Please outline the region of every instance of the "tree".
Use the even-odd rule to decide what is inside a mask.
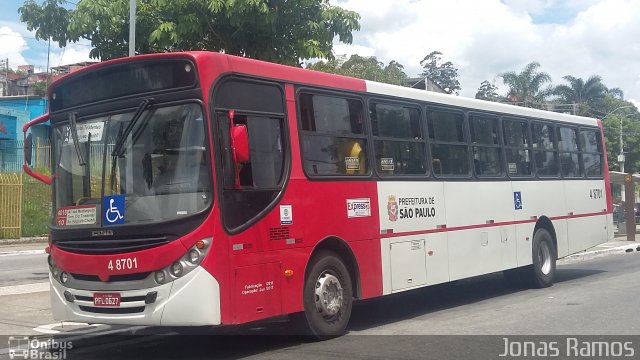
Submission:
[[[421,75],[430,79],[443,89],[446,92],[450,94],[454,93],[458,95],[461,89],[459,81],[457,80],[458,74],[458,69],[454,67],[452,63],[449,61],[442,63],[442,53],[438,51],[433,51],[425,57],[420,63],[423,68]]]
[[[609,170],[619,170],[617,160],[617,156],[620,151],[620,134],[622,131],[623,136],[625,155],[626,155],[625,168],[625,172],[636,172],[640,171],[640,113],[636,107],[630,102],[622,100],[612,96],[608,95],[601,101],[602,107],[598,109],[598,117],[602,119],[604,130]]]
[[[330,5],[328,0],[138,0],[136,28],[136,53],[196,50],[224,51],[225,53],[298,66],[300,59],[317,58],[331,58],[333,40],[336,35],[341,42],[352,43],[352,31],[359,30],[359,14]],[[68,41],[90,40],[93,47],[90,57],[108,59],[125,56],[128,52],[129,0],[80,0],[74,10],[70,10],[53,29],[49,29],[43,13],[62,13],[64,0],[47,0],[40,6],[29,0],[20,8],[21,18],[32,29],[49,34],[59,34],[51,37],[62,46]]]
[[[64,47],[68,39],[67,28],[69,24],[69,10],[62,6],[65,4],[65,0],[46,0],[40,5],[33,0],[28,0],[17,10],[21,15],[20,20],[26,24],[29,31],[35,30],[35,39],[52,40],[59,43],[59,47]]]
[[[496,91],[498,87],[494,85],[487,80],[483,80],[475,96],[476,99],[480,99],[490,101],[499,101],[500,97]]]
[[[539,63],[534,61],[526,65],[524,69],[519,74],[513,71],[500,74],[499,76],[503,79],[504,84],[509,87],[507,97],[509,101],[521,106],[530,107],[541,107],[548,96],[552,94],[552,87],[543,88],[544,85],[551,82],[551,78],[548,73],[536,71],[540,67]]]
[[[394,60],[390,61],[388,65],[386,65],[375,57],[364,57],[357,55],[353,55],[348,59],[345,57],[340,57],[326,61],[319,61],[306,67],[309,69],[348,76],[369,80],[398,85],[406,85],[408,76],[404,73],[404,67],[399,63]]]
[[[568,75],[563,77],[570,85],[559,85],[554,88],[553,93],[558,97],[561,102],[573,105],[573,113],[576,115],[588,116],[592,114],[591,109],[597,102],[605,97],[608,91],[600,76],[593,75],[585,82],[582,78],[578,78]]]
[[[47,82],[45,81],[40,81],[36,82],[32,85],[33,89],[35,95],[43,97],[45,97],[47,92]]]

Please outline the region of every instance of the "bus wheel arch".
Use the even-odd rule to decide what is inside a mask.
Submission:
[[[542,288],[552,286],[555,279],[556,265],[556,261],[558,257],[557,241],[553,225],[547,217],[541,217],[538,221],[534,229],[532,241],[532,264],[523,269],[525,280],[530,287],[535,288]]]
[[[351,314],[358,284],[358,270],[354,255],[348,245],[341,239],[331,237],[321,241],[312,251],[306,266],[302,291],[303,309],[301,313],[292,314],[290,318],[294,326],[301,333],[311,335],[322,340],[345,334]]]
[[[323,250],[333,252],[341,258],[348,270],[351,278],[352,286],[352,292],[355,298],[361,298],[361,293],[360,270],[354,254],[351,248],[346,241],[336,237],[327,237],[318,243],[314,248],[309,257],[309,261],[307,263],[305,271],[305,282],[309,274],[310,269],[309,265],[311,259]]]
[[[549,218],[545,216],[542,216],[537,220],[532,236],[535,236],[536,231],[541,228],[547,230],[551,236],[553,244],[554,250],[554,255],[557,261],[558,255],[558,245],[557,238],[554,226]]]

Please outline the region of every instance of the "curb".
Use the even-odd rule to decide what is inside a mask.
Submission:
[[[616,253],[621,254],[635,252],[640,252],[640,243],[635,242],[630,244],[605,249],[590,251],[583,252],[570,255],[565,257],[559,260],[582,260],[589,259],[612,253]]]
[[[43,243],[47,243],[48,239],[49,238],[45,236],[43,237],[28,237],[16,239],[0,239],[0,246],[5,245],[27,244]]]

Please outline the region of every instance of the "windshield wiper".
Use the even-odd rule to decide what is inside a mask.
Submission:
[[[149,106],[153,102],[154,98],[146,98],[141,102],[126,128],[119,134],[115,145],[111,155],[113,157],[119,157],[122,155],[124,144],[127,138],[132,131],[135,125],[140,118],[143,113]]]
[[[79,140],[78,139],[76,119],[76,112],[70,112],[69,114],[70,130],[75,149],[78,157],[80,167],[81,166],[85,166],[86,164],[84,157],[80,148]]]

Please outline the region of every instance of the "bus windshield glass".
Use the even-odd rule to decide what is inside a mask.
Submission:
[[[53,127],[52,135],[54,143],[54,192],[53,226],[57,228],[100,227],[168,221],[198,213],[209,207],[212,195],[209,164],[206,154],[205,130],[201,105],[193,103],[168,106],[147,106],[129,131],[125,131],[134,115],[134,111],[89,119],[76,119],[76,134],[71,134],[70,121]],[[122,144],[119,151],[113,152],[119,140]],[[83,158],[86,164],[80,165]],[[80,146],[74,144],[76,139]]]

